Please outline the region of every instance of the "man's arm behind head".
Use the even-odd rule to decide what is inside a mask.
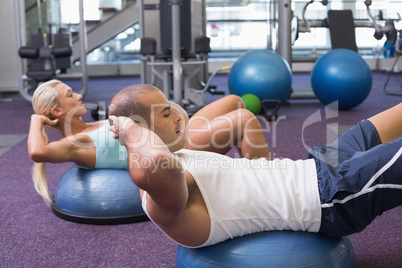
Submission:
[[[149,196],[148,205],[148,212],[152,219],[159,225],[171,225],[185,209],[188,198],[188,190],[185,177],[185,173],[177,157],[170,152],[168,148],[159,137],[153,132],[128,118],[111,116],[110,119],[111,122],[109,130],[113,132],[113,137],[126,147],[128,154],[128,169],[133,180],[140,189],[147,192]]]

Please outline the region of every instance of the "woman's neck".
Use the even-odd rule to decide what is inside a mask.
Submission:
[[[58,125],[60,130],[64,137],[74,135],[84,131],[89,127],[89,124],[87,124],[80,118],[82,117],[74,117],[69,120],[59,120],[59,121]]]

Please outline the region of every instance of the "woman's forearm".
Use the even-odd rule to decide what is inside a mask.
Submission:
[[[47,142],[44,137],[42,133],[43,129],[43,122],[41,118],[36,115],[32,115],[31,120],[27,143],[28,147],[28,153],[31,159],[35,161],[35,162],[39,160],[40,156],[43,152]]]

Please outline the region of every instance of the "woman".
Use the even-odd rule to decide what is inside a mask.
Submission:
[[[87,111],[82,102],[82,95],[73,92],[69,86],[58,80],[51,80],[38,87],[34,93],[32,103],[35,113],[31,117],[31,123],[28,138],[28,152],[30,157],[35,163],[33,169],[33,178],[36,191],[42,196],[47,204],[52,204],[48,191],[45,173],[45,162],[54,163],[72,162],[84,168],[110,168],[127,169],[127,150],[112,137],[112,133],[108,130],[109,126],[109,120],[90,123],[86,123],[81,118]],[[188,136],[188,148],[215,152],[223,154],[227,153],[233,146],[237,146],[242,157],[253,158],[265,157],[269,159],[269,152],[259,123],[255,116],[247,110],[239,96],[229,95],[208,105],[196,113],[192,118],[188,119],[187,113],[179,106],[172,103],[172,108],[169,113],[175,115],[170,118],[181,124],[181,129],[185,131]],[[49,143],[49,137],[46,129],[46,125],[60,130],[64,138]]]

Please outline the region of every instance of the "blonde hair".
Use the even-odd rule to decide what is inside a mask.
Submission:
[[[32,101],[32,105],[35,113],[41,115],[48,116],[51,120],[51,109],[58,106],[58,91],[54,88],[59,84],[63,82],[55,79],[46,82],[40,85],[35,91],[33,95]],[[46,163],[34,163],[32,170],[32,177],[34,184],[35,189],[38,194],[41,195],[47,205],[50,206],[52,202],[48,189],[46,178]],[[46,127],[43,127],[42,132],[46,145],[49,141],[49,136]]]

